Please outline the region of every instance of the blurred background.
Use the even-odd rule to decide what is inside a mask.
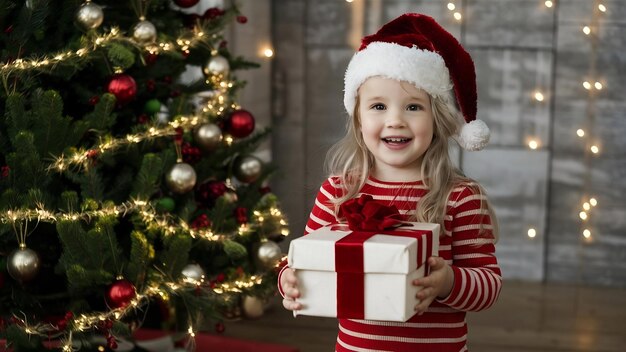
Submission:
[[[324,179],[323,161],[328,148],[344,134],[343,85],[344,70],[363,36],[373,33],[383,24],[405,12],[421,12],[433,17],[457,38],[474,57],[478,77],[479,115],[493,131],[490,145],[483,152],[467,152],[454,148],[454,158],[461,168],[484,185],[500,219],[501,237],[496,249],[506,284],[499,304],[492,310],[469,318],[486,324],[474,335],[470,325],[470,340],[478,351],[497,350],[518,351],[621,351],[626,340],[626,309],[623,304],[626,289],[626,128],[624,95],[626,91],[626,0],[605,0],[422,0],[259,0],[243,2],[243,11],[249,15],[249,33],[236,38],[266,62],[261,69],[251,73],[245,99],[258,106],[255,111],[265,111],[274,133],[266,154],[281,168],[271,187],[279,196],[290,220],[291,236],[280,245],[287,252],[289,240],[301,235],[319,185]],[[323,323],[313,318],[300,317],[283,325],[287,329],[302,326],[303,331]],[[481,341],[498,340],[514,339],[507,346]],[[273,49],[272,57],[263,57],[264,49]],[[302,350],[318,350],[302,342]],[[258,325],[247,325],[248,333]],[[273,319],[283,313],[271,313]]]

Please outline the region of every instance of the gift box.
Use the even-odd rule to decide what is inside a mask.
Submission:
[[[406,321],[415,314],[414,308],[420,301],[415,297],[420,288],[413,285],[412,281],[427,274],[427,259],[438,254],[439,233],[440,229],[439,224],[412,222],[382,230],[353,230],[355,226],[335,225],[321,228],[291,242],[288,256],[289,266],[295,270],[301,297],[296,300],[302,304],[302,309],[294,312],[294,316],[298,314],[327,317],[392,321]]]

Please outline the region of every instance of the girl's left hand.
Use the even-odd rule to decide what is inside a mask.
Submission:
[[[452,269],[442,257],[431,257],[427,260],[430,267],[430,274],[427,276],[413,281],[413,285],[424,287],[415,295],[421,302],[414,308],[418,315],[422,315],[427,309],[430,304],[438,297],[443,298],[449,295],[452,289],[454,282],[454,274]]]

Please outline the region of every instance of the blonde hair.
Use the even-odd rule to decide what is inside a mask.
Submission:
[[[467,186],[480,195],[485,193],[483,188],[475,181],[465,176],[450,160],[448,144],[450,139],[454,137],[464,121],[453,103],[452,93],[447,97],[438,97],[430,96],[431,109],[434,121],[432,142],[424,154],[421,167],[422,180],[428,191],[418,203],[413,221],[437,223],[443,227],[449,196],[456,187]],[[345,136],[329,149],[326,158],[325,166],[328,174],[339,177],[344,191],[342,196],[332,200],[336,214],[340,205],[347,200],[355,198],[366,182],[369,174],[374,166],[375,160],[373,156],[366,147],[360,130],[359,113],[359,95],[357,94],[354,112],[347,122],[347,132]],[[488,213],[491,219],[493,236],[497,241],[498,235],[498,226],[493,208],[486,199],[481,202],[481,210]],[[481,225],[481,234],[485,233]]]

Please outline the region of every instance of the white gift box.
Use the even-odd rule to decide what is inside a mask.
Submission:
[[[295,270],[298,281],[298,288],[301,294],[297,301],[302,304],[302,310],[294,311],[294,315],[298,314],[327,317],[338,317],[338,295],[351,298],[361,294],[364,299],[363,316],[339,316],[343,318],[360,318],[372,320],[397,321],[406,321],[415,314],[414,308],[420,301],[415,297],[420,288],[413,285],[412,281],[425,275],[426,261],[430,256],[436,256],[438,252],[440,225],[430,223],[407,223],[410,225],[394,229],[395,234],[400,231],[404,234],[385,235],[385,231],[380,231],[363,242],[363,292],[337,292],[338,276],[335,266],[336,252],[335,248],[336,242],[353,233],[344,227],[333,226],[321,228],[291,242],[288,257],[289,267]]]

